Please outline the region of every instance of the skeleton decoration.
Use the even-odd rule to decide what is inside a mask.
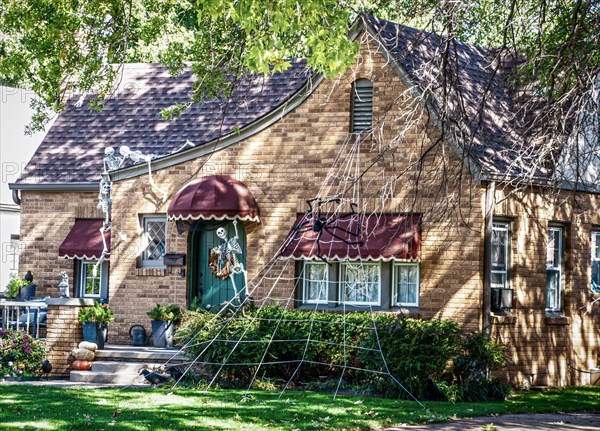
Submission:
[[[123,145],[119,149],[120,156],[115,155],[115,150],[109,146],[105,150],[105,155],[103,161],[103,171],[99,185],[98,208],[102,210],[105,216],[103,224],[100,230],[103,243],[103,250],[100,258],[94,267],[94,276],[98,275],[98,270],[100,266],[110,253],[105,237],[105,233],[111,230],[112,225],[111,220],[112,194],[112,183],[109,172],[118,169],[122,167],[125,161],[129,158],[135,163],[139,163],[144,162],[148,164],[149,181],[154,190],[159,192],[162,197],[162,202],[166,201],[167,193],[158,187],[152,178],[151,163],[157,156],[153,154],[144,154],[138,150],[132,150],[127,146]],[[174,152],[180,151],[187,146],[194,147],[194,143],[188,140],[185,144]]]
[[[213,276],[222,280],[229,278],[231,279],[236,297],[240,295],[235,282],[234,276],[243,272],[245,279],[247,278],[247,272],[241,262],[239,262],[238,255],[242,255],[242,250],[238,241],[239,237],[237,226],[237,220],[233,220],[233,224],[235,231],[235,236],[232,238],[228,238],[226,229],[223,227],[218,228],[216,234],[224,242],[210,250],[209,263]]]

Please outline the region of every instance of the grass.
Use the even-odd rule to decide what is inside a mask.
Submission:
[[[254,391],[244,398],[244,391],[227,390],[204,392],[186,389],[169,394],[164,389],[97,389],[15,385],[0,385],[0,430],[96,430],[246,430],[359,430],[374,429],[405,423],[419,423],[445,421],[451,418],[514,413],[564,412],[600,410],[600,387],[573,387],[540,392],[522,392],[505,402],[467,403],[427,402],[424,409],[415,402],[363,397],[339,396],[334,400],[331,394],[288,391],[280,399],[277,391]]]

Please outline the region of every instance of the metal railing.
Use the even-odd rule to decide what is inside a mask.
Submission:
[[[36,338],[40,338],[40,327],[46,327],[47,311],[47,304],[43,301],[18,301],[0,300],[0,314],[2,333],[10,330],[25,331],[29,333]]]

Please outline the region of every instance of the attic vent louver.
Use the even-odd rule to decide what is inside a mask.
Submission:
[[[359,79],[354,82],[352,90],[352,96],[351,129],[351,133],[360,133],[369,132],[372,127],[373,94],[373,86],[372,82],[366,79]]]

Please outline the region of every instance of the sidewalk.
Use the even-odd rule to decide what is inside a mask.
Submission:
[[[404,426],[387,428],[383,431],[483,431],[491,423],[495,428],[489,427],[489,431],[553,431],[557,430],[566,431],[596,431],[600,429],[600,412],[593,413],[546,414],[520,414],[502,415],[494,417],[478,417],[470,419],[461,419],[445,423],[433,424],[428,425]]]

